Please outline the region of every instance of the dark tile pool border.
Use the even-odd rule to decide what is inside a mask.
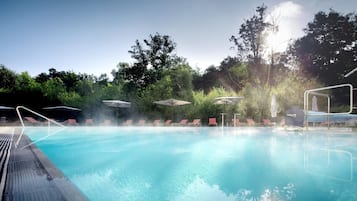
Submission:
[[[85,201],[89,200],[59,169],[55,167],[49,159],[39,150],[37,146],[33,144],[29,146],[25,147],[24,146],[32,142],[26,135],[23,135],[17,148],[12,144],[7,165],[6,178],[5,185],[3,193],[2,200],[7,201],[36,201],[40,200],[63,201]],[[14,134],[14,143],[19,135]]]

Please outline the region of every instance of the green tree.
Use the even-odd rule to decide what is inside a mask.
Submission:
[[[4,65],[0,65],[0,89],[10,89],[15,85],[16,79],[16,73],[12,71],[11,70],[6,68]]]
[[[196,90],[203,90],[205,94],[206,93],[210,93],[208,92],[214,87],[218,87],[220,86],[219,77],[219,72],[220,72],[218,68],[212,65],[207,68],[203,74],[204,75],[195,74],[193,82],[194,88]]]
[[[17,76],[15,84],[14,89],[20,92],[23,91],[29,92],[37,90],[40,90],[40,86],[27,72],[23,72]]]
[[[193,92],[193,99],[192,104],[187,112],[189,117],[192,118],[199,118],[201,119],[203,124],[206,125],[209,117],[215,117],[219,119],[221,117],[221,113],[229,111],[230,114],[237,113],[238,109],[237,105],[218,105],[214,104],[214,99],[218,97],[232,96],[236,96],[238,95],[234,91],[228,90],[222,87],[214,87],[207,93],[203,93],[205,92],[201,90]]]
[[[355,85],[357,84],[356,74],[347,79],[343,76],[356,67],[357,51],[356,43],[357,39],[357,15],[350,14],[342,15],[331,9],[329,13],[321,12],[316,14],[313,21],[309,23],[305,31],[306,35],[295,42],[293,52],[300,64],[300,69],[304,74],[313,76],[327,85],[333,85],[341,83],[349,82]]]
[[[218,67],[212,66],[206,69],[202,76],[193,71],[192,73],[194,78],[193,80],[194,90],[204,90],[205,93],[209,93],[210,90],[214,87],[223,87],[227,90],[232,90],[237,92],[242,89],[245,84],[248,80],[248,72],[246,63],[240,62],[238,58],[230,57],[226,57],[221,63]]]
[[[248,74],[250,82],[257,84],[262,84],[266,82],[270,76],[270,66],[264,64],[263,54],[265,50],[266,52],[265,41],[266,37],[269,32],[273,30],[270,28],[275,26],[267,22],[266,17],[267,8],[264,4],[256,8],[256,13],[251,18],[246,20],[241,26],[239,30],[238,36],[231,36],[230,40],[236,46],[238,58],[243,61],[248,61]]]
[[[78,93],[74,92],[63,92],[58,94],[58,98],[61,104],[70,106],[75,107],[83,107],[83,98],[85,97],[80,96]]]
[[[255,64],[262,64],[262,55],[264,50],[263,45],[264,47],[264,38],[266,29],[271,25],[266,22],[266,15],[267,7],[264,5],[256,7],[256,13],[251,18],[246,20],[240,27],[238,36],[231,36],[230,41],[232,41],[236,47],[238,55],[241,59],[247,59]]]
[[[150,85],[140,92],[140,95],[138,95],[135,102],[136,102],[138,111],[137,112],[142,114],[146,114],[149,116],[147,117],[156,118],[162,118],[167,119],[172,118],[172,108],[157,105],[152,102],[156,101],[166,99],[174,97],[174,90],[173,90],[171,77],[168,75],[166,75],[156,83]]]
[[[161,79],[163,71],[172,67],[174,63],[182,62],[182,60],[176,56],[174,52],[176,45],[171,39],[168,35],[161,35],[157,33],[154,35],[150,35],[149,38],[144,40],[142,45],[137,39],[131,50],[127,51],[131,54],[131,57],[136,61],[131,65],[125,65],[119,64],[119,72],[111,72],[120,77],[127,82],[130,87],[128,88],[136,88],[140,89],[145,87]]]
[[[45,82],[42,86],[42,91],[43,95],[49,99],[51,101],[58,103],[58,95],[66,92],[65,86],[63,82],[60,78],[56,77]]]
[[[192,69],[190,66],[186,65],[178,65],[169,70],[168,72],[170,76],[171,84],[173,90],[174,96],[175,97],[183,99],[190,100],[192,99],[192,92],[193,88],[192,81]]]

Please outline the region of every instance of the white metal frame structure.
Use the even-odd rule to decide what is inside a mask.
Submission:
[[[16,109],[17,114],[20,120],[22,126],[22,130],[20,135],[18,139],[15,144],[16,149],[18,145],[24,132],[25,126],[22,116],[20,112],[20,109],[26,110],[27,111],[46,120],[47,120],[48,124],[47,122],[48,132],[49,132],[51,126],[51,122],[52,123],[60,127],[61,128],[65,128],[65,126],[64,125],[60,123],[55,121],[55,120],[50,119],[45,116],[30,109],[24,106],[17,106]],[[34,143],[34,142],[28,145],[26,146],[28,146]],[[49,136],[48,134],[47,136],[43,138],[45,138]],[[43,140],[41,139],[40,139],[36,141]]]
[[[306,90],[304,93],[304,103],[305,123],[306,128],[308,128],[308,116],[321,116],[321,114],[308,114],[309,102],[309,95],[312,94],[310,95],[322,96],[327,98],[327,113],[323,115],[326,116],[327,114],[328,120],[328,126],[330,125],[329,118],[329,116],[334,115],[338,115],[351,114],[354,109],[357,109],[357,107],[353,105],[353,91],[357,90],[356,88],[355,88],[350,84],[339,84],[341,85],[337,85],[325,87],[314,89]],[[330,89],[342,88],[344,87],[348,87],[349,89],[350,96],[349,105],[349,111],[345,112],[341,112],[331,113],[331,99],[329,95],[327,94],[319,93],[319,91],[322,91]]]
[[[352,156],[354,155],[351,152],[339,149],[321,148],[310,148],[309,150],[305,150],[304,153],[304,167],[305,171],[311,174],[328,177],[329,178],[341,181],[349,182],[353,181],[353,179],[354,163],[357,158]],[[325,170],[328,170],[332,164],[331,159],[331,154],[337,154],[340,156],[344,156],[348,161],[349,166],[348,167],[348,174],[343,177],[335,175],[330,175],[325,173],[321,173],[311,168],[314,164]],[[325,161],[327,163],[317,163],[312,159],[310,159],[310,155],[313,155],[314,151],[325,153],[326,156]]]
[[[353,95],[353,91],[357,90],[350,84],[341,84],[339,85],[329,86],[325,87],[307,90],[304,93],[304,108],[305,120],[305,124],[306,130],[308,127],[308,116],[321,116],[321,114],[308,114],[309,102],[309,94],[313,95],[325,97],[327,98],[327,113],[323,116],[327,115],[328,119],[328,126],[330,125],[329,118],[329,116],[334,115],[341,115],[348,114],[352,113],[353,109],[357,109],[353,104],[354,99]],[[344,87],[348,87],[349,89],[350,96],[349,111],[345,112],[333,113],[330,112],[331,104],[331,99],[329,95],[328,94],[320,93],[320,91],[331,89],[339,88],[343,88]]]

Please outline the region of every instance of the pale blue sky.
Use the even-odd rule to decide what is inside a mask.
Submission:
[[[244,19],[250,18],[254,13],[256,7],[265,4],[272,10],[285,2],[297,6],[298,10],[285,24],[290,25],[286,29],[295,37],[302,34],[302,29],[318,10],[327,11],[331,8],[343,13],[354,12],[357,8],[357,0],[302,0],[290,1],[268,0],[264,1],[258,0],[245,1],[241,0],[85,0],[0,0],[0,63],[18,73],[26,71],[35,76],[42,72],[48,73],[48,69],[53,67],[59,70],[71,71],[98,75],[105,72],[109,75],[119,62],[132,62],[128,52],[136,39],[142,40],[148,38],[149,34],[157,33],[170,35],[177,44],[177,54],[188,59],[191,66],[206,69],[210,64],[218,65],[226,56],[235,54],[230,48],[233,44],[228,41],[232,34],[236,34]],[[289,18],[282,16],[283,20]]]

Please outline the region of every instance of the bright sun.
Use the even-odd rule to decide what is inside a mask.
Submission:
[[[273,7],[267,18],[268,23],[274,21],[274,24],[278,26],[278,30],[274,33],[269,33],[267,36],[265,43],[266,43],[267,51],[272,52],[270,51],[277,52],[281,52],[285,51],[288,46],[289,42],[300,35],[302,31],[302,28],[299,28],[299,18],[302,13],[302,9],[300,5],[296,4],[291,1],[286,1],[288,2],[283,2]]]

